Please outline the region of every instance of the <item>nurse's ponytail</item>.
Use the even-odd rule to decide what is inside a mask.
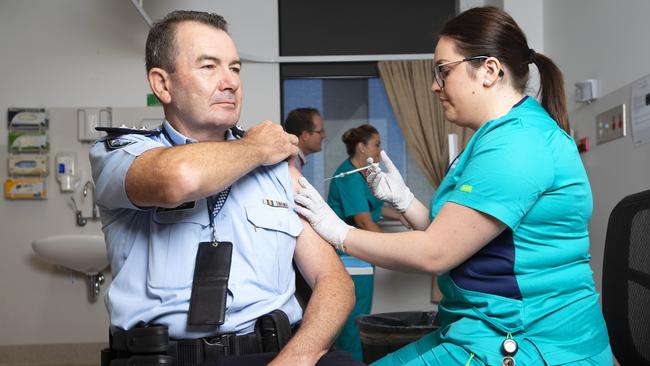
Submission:
[[[551,59],[541,54],[536,54],[532,61],[538,68],[540,76],[540,89],[537,94],[541,97],[541,104],[564,131],[570,134],[570,126],[566,104],[566,100],[563,77],[559,69]]]
[[[443,28],[439,35],[452,39],[455,43],[456,51],[465,57],[482,56],[491,56],[497,58],[505,67],[506,76],[516,91],[524,94],[529,80],[529,64],[533,63],[537,66],[540,76],[540,89],[537,94],[541,97],[541,104],[562,129],[568,133],[570,129],[562,73],[551,59],[536,52],[528,46],[525,34],[511,16],[504,11],[494,7],[476,7],[465,11],[449,21]]]

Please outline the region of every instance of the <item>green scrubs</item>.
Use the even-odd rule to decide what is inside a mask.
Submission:
[[[369,212],[373,221],[377,222],[380,218],[383,202],[374,197],[361,172],[334,179],[330,183],[327,202],[336,214],[350,225],[354,225],[353,215]],[[350,352],[357,360],[362,361],[362,352],[359,331],[355,321],[358,316],[369,314],[371,310],[373,293],[373,281],[372,266],[357,259],[353,260],[348,256],[339,253],[349,272],[352,268],[347,264],[354,262],[355,270],[369,269],[368,274],[351,274],[355,287],[356,303],[339,336],[335,343],[336,348]],[[349,160],[345,160],[338,168],[335,173],[336,174],[355,169]]]
[[[503,232],[462,264],[439,277],[438,283],[444,298],[439,306],[441,326],[438,331],[378,361],[376,365],[439,365],[464,364],[473,353],[471,365],[500,365],[502,361],[501,344],[509,333],[521,346],[514,358],[517,364],[554,365],[577,364],[613,365],[607,332],[595,289],[590,266],[588,224],[592,211],[591,189],[575,143],[533,98],[526,97],[505,116],[488,122],[478,129],[461,155],[452,165],[436,193],[431,205],[431,220],[446,202],[453,202],[493,216],[507,226]]]

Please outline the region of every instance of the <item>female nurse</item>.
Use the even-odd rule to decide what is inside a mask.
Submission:
[[[381,155],[387,171],[374,170],[366,177],[375,195],[392,204],[416,230],[402,233],[378,233],[352,228],[338,218],[305,179],[301,178],[302,189],[295,201],[302,206],[297,209],[325,239],[341,250],[376,265],[393,269],[414,270],[439,274],[438,284],[444,296],[439,306],[441,327],[436,331],[376,362],[380,365],[516,365],[612,365],[612,354],[590,267],[588,224],[592,211],[591,189],[574,141],[568,134],[569,124],[561,71],[549,58],[530,49],[523,31],[506,12],[491,6],[469,9],[449,21],[442,30],[435,51],[432,90],[439,96],[447,121],[476,130],[465,150],[450,167],[429,208],[415,199],[385,153]],[[529,64],[535,65],[540,75],[540,102],[524,94],[529,77]]]
[[[384,202],[374,196],[366,181],[366,171],[361,171],[330,180],[329,190],[327,202],[339,218],[356,228],[376,232],[383,232],[377,223],[381,216],[392,219],[400,219],[400,214],[391,207],[384,207]],[[346,267],[353,266],[358,273],[350,273],[355,285],[356,303],[335,344],[337,349],[348,351],[358,360],[362,361],[362,353],[359,332],[356,322],[356,318],[361,315],[369,314],[372,306],[374,270],[371,265],[339,251],[340,256]],[[335,175],[357,169],[366,165],[369,158],[376,162],[380,160],[381,145],[380,136],[376,128],[368,124],[364,124],[346,131],[342,136],[349,158],[342,162],[335,172]]]

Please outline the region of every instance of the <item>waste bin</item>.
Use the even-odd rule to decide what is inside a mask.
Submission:
[[[356,322],[359,329],[362,346],[363,361],[368,364],[381,358],[389,353],[393,352],[402,347],[419,339],[425,335],[435,330],[439,327],[436,316],[437,312],[433,311],[427,312],[410,311],[412,312],[396,312],[373,314],[357,317]]]

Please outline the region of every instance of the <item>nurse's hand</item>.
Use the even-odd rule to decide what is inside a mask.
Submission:
[[[353,227],[348,225],[339,218],[323,199],[313,186],[304,177],[300,177],[299,182],[302,187],[295,196],[294,199],[297,204],[295,210],[301,215],[306,218],[317,233],[328,242],[338,248],[342,245],[349,231]]]
[[[386,168],[386,172],[382,171],[378,165],[374,165],[369,168],[366,179],[375,196],[380,199],[393,205],[394,208],[401,213],[405,212],[414,199],[414,195],[406,185],[401,175],[383,149],[380,154],[382,161]],[[368,158],[368,164],[373,163],[372,158]]]

